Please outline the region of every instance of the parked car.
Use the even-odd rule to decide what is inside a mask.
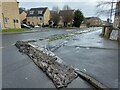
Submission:
[[[27,25],[33,28],[36,27],[34,25],[30,24]]]
[[[43,25],[42,27],[49,27],[49,25],[45,24],[47,25]]]
[[[25,28],[32,29],[32,27],[25,24],[21,24],[21,28]]]
[[[35,28],[39,28],[41,26],[36,25],[38,26],[35,26]]]

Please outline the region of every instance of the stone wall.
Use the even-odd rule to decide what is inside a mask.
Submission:
[[[120,43],[120,29],[118,32],[118,40]]]
[[[2,21],[3,23],[2,16],[2,2],[0,2],[0,30],[2,27]]]
[[[103,27],[102,30],[102,36],[107,37],[105,38],[110,38],[110,35],[112,31],[112,27]]]
[[[106,26],[108,27],[104,27],[103,26],[101,35],[106,38],[113,40],[115,40],[120,42],[120,30],[118,29],[112,28],[114,27],[110,27]],[[113,35],[114,33],[114,37]],[[112,38],[114,39],[111,39]]]

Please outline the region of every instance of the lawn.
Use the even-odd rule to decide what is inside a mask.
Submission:
[[[24,31],[28,31],[31,30],[26,28],[23,28],[19,29],[2,29],[2,32],[20,32]]]

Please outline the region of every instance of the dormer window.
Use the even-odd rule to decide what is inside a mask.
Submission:
[[[34,15],[34,11],[30,11],[31,16],[33,13]]]
[[[39,9],[38,14],[42,14],[42,11],[40,10]]]

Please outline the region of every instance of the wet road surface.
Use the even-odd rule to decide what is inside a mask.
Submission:
[[[74,66],[96,78],[96,79],[101,81],[101,82],[109,87],[114,88],[118,87],[118,55],[118,49],[117,42],[115,42],[103,39],[99,37],[99,35],[100,31],[93,31],[93,32],[77,35],[71,38],[67,41],[67,45],[58,49],[53,52],[56,54],[61,58],[68,64],[70,64]],[[51,35],[68,33],[69,32],[74,32],[77,30],[67,30],[61,29],[57,30],[51,29],[43,29],[47,31],[31,33],[14,34],[8,35],[10,34],[3,35],[2,39],[3,41],[2,46],[3,44],[2,53],[2,64],[3,74],[2,72],[3,78],[2,76],[3,82],[3,88],[55,88],[53,84],[49,78],[32,62],[29,57],[18,52],[18,49],[13,45],[17,42],[15,41],[21,40],[36,39],[45,38]],[[86,82],[81,79],[81,81],[75,80],[67,87],[70,88],[90,88],[90,87]],[[58,42],[63,42],[67,39],[63,39],[59,41]],[[50,42],[54,44],[55,44],[57,41],[53,42]]]
[[[105,39],[101,38],[99,35],[101,31],[99,30],[80,35],[78,35],[74,37],[67,41],[67,44],[65,46],[58,49],[54,52],[57,55],[61,58],[66,62],[69,64],[74,66],[78,68],[84,72],[92,76],[101,82],[105,85],[110,88],[118,88],[118,43],[114,41],[112,41]]]

